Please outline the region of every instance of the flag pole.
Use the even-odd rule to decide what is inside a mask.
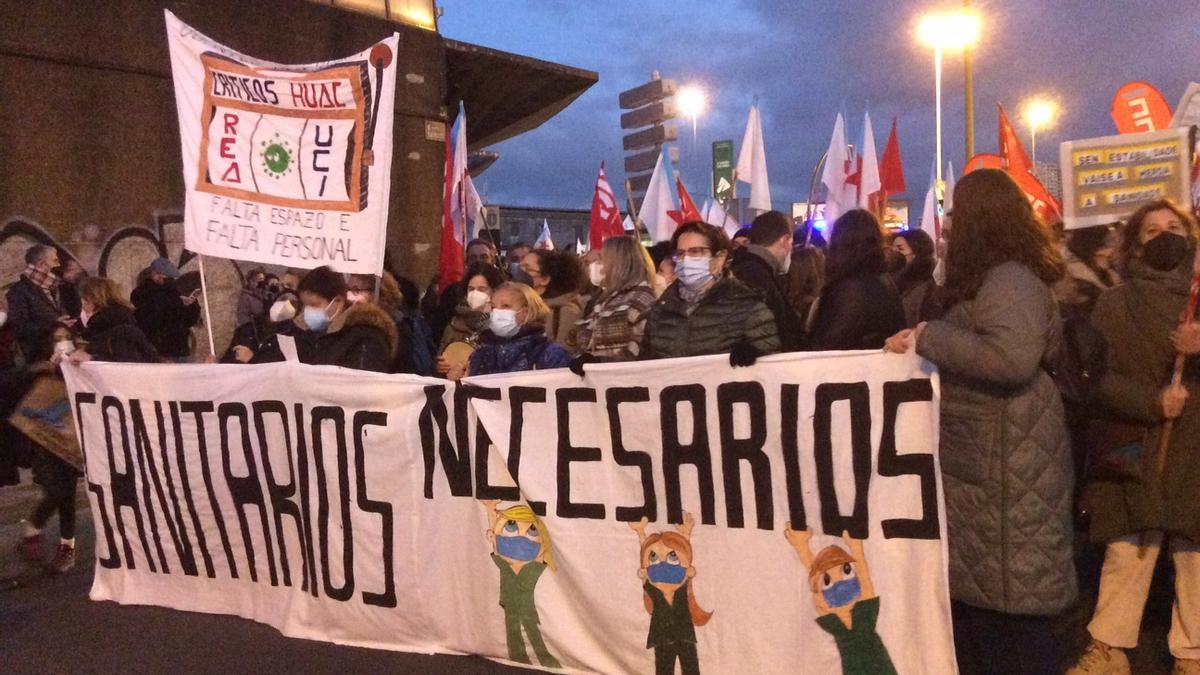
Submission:
[[[625,182],[627,201],[634,227],[635,233],[639,241],[641,241],[644,233],[643,226],[639,213],[634,209],[635,205],[632,194],[632,185],[630,180],[626,177]],[[652,241],[649,243],[653,244],[656,243]],[[646,238],[649,239],[648,235]]]
[[[1198,248],[1193,263],[1193,272],[1188,300],[1183,315],[1180,319],[1180,326],[1191,324],[1194,320],[1198,301],[1200,297],[1200,248]],[[1156,459],[1157,476],[1161,482],[1165,472],[1165,462],[1174,424],[1174,419],[1167,419],[1164,423],[1163,428],[1159,441],[1158,453]],[[1174,363],[1171,385],[1176,387],[1181,384],[1183,371],[1186,358],[1183,353],[1177,352]]]
[[[215,357],[215,344],[212,329],[211,313],[209,307],[209,299],[207,291],[206,277],[203,254],[197,254],[205,318],[205,322],[210,350],[210,356]]]

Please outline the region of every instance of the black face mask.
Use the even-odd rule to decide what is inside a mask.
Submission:
[[[1174,270],[1183,260],[1188,253],[1190,248],[1188,240],[1183,236],[1170,232],[1163,232],[1143,244],[1141,258],[1147,265],[1156,270],[1164,272]]]

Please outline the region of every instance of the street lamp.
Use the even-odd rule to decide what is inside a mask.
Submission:
[[[1036,166],[1036,136],[1038,128],[1045,128],[1052,124],[1058,111],[1057,105],[1054,101],[1043,98],[1035,98],[1027,102],[1024,107],[1023,116],[1031,131],[1031,160]]]
[[[675,97],[678,110],[685,116],[691,119],[693,127],[693,140],[695,141],[697,133],[697,117],[705,110],[707,103],[705,91],[697,85],[686,85],[678,90]]]
[[[942,72],[942,56],[944,51],[962,51],[977,44],[980,38],[981,24],[978,14],[967,11],[953,11],[927,14],[918,22],[917,35],[919,42],[934,49],[935,101],[936,158],[936,180],[940,187],[942,180],[941,86]]]

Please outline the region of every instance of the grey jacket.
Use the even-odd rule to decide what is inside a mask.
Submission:
[[[955,305],[941,320],[928,323],[917,345],[917,353],[939,366],[942,385],[940,458],[943,474],[949,543],[951,597],[971,605],[1013,614],[1053,614],[1073,603],[1077,590],[1072,554],[1072,518],[1073,471],[1062,403],[1056,386],[1041,364],[1061,348],[1062,335],[1058,309],[1049,287],[1024,266],[1010,261],[991,269],[975,298]]]

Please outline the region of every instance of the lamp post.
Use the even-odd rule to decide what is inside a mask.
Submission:
[[[978,15],[965,11],[948,12],[927,14],[920,19],[917,30],[917,37],[922,44],[932,48],[934,52],[936,160],[936,179],[940,189],[942,179],[942,133],[941,96],[942,62],[944,51],[962,51],[978,43],[981,27]]]
[[[1052,124],[1058,111],[1057,106],[1053,101],[1043,98],[1036,98],[1027,102],[1024,107],[1023,116],[1031,131],[1031,160],[1036,167],[1036,137],[1038,128],[1045,128]]]
[[[705,110],[707,102],[705,91],[698,86],[693,84],[682,87],[675,95],[676,104],[680,112],[686,117],[690,118],[693,126],[693,140],[695,143],[697,132],[697,117]]]

